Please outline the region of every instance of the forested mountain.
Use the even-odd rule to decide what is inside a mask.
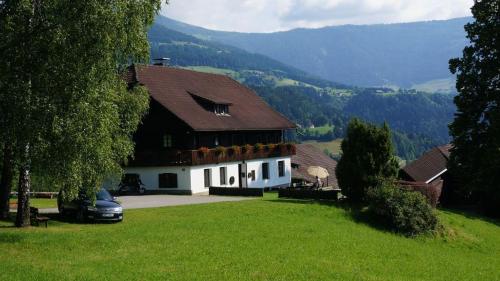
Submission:
[[[446,94],[430,94],[407,90],[392,91],[388,89],[367,88],[363,89],[355,89],[351,96],[343,96],[324,94],[313,89],[301,87],[255,87],[254,89],[273,107],[295,122],[303,127],[295,137],[299,140],[314,140],[327,141],[343,137],[350,117],[358,117],[364,120],[379,124],[387,121],[393,132],[393,139],[398,154],[401,158],[409,160],[415,159],[432,147],[449,142],[448,130],[447,126],[452,119],[455,109],[453,102],[453,96]],[[317,127],[328,125],[332,129],[320,134],[313,134],[315,130],[304,129],[313,126]]]
[[[211,41],[202,40],[165,27],[159,24],[155,24],[150,29],[148,35],[151,46],[151,58],[167,57],[171,59],[170,64],[177,66],[204,67],[209,66],[213,68],[229,70],[235,77],[242,82],[255,83],[265,83],[270,85],[274,85],[277,79],[283,82],[295,82],[309,84],[318,87],[339,87],[346,88],[346,86],[316,77],[272,59],[262,55],[250,53],[241,49]],[[272,80],[267,83],[265,78]]]
[[[451,120],[455,109],[452,95],[432,94],[421,93],[414,90],[393,90],[389,88],[369,88],[346,86],[316,77],[305,72],[259,54],[253,54],[238,48],[212,41],[208,41],[169,29],[156,23],[149,32],[149,39],[151,44],[152,58],[161,57],[169,57],[171,66],[228,75],[252,88],[273,107],[296,123],[301,127],[293,137],[299,141],[312,139],[326,141],[342,138],[349,118],[356,116],[368,121],[379,123],[387,121],[394,131],[394,140],[396,144],[398,155],[405,159],[414,159],[430,147],[449,142],[447,125]],[[317,130],[313,127],[322,127],[327,129]]]
[[[329,27],[317,29],[297,29],[285,32],[267,33],[245,33],[213,31],[182,23],[160,16],[156,23],[201,38],[235,46],[253,53],[259,53],[310,73],[329,80],[351,85],[368,86],[394,85],[406,88],[416,86],[420,89],[430,89],[437,84],[438,89],[445,91],[449,90],[441,86],[452,87],[452,77],[448,69],[448,60],[461,54],[462,49],[467,43],[463,27],[471,18],[462,18],[443,21],[434,21],[399,24],[369,25],[358,26],[352,25]]]

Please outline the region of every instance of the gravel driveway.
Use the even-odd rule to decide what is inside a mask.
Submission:
[[[142,196],[122,196],[117,199],[120,202],[124,209],[133,209],[152,208],[170,206],[186,205],[199,204],[223,202],[230,202],[247,200],[254,199],[251,197],[233,197],[219,196],[197,195],[188,196],[184,195],[146,195]],[[50,209],[39,209],[40,213],[50,214],[51,213],[59,213],[55,207]]]
[[[126,196],[118,197],[118,200],[122,205],[124,209],[132,209],[151,208],[169,206],[188,205],[197,204],[240,201],[252,199],[247,197],[229,197],[219,196],[197,195],[188,196],[178,195],[150,195],[148,196]]]

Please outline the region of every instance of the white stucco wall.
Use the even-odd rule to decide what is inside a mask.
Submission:
[[[291,181],[291,157],[282,157],[278,158],[274,158],[254,160],[247,161],[247,173],[251,173],[254,169],[256,174],[254,182],[252,179],[248,178],[248,188],[264,188],[280,186],[288,186]],[[269,163],[269,179],[263,179],[262,170],[262,163]],[[285,161],[285,173],[283,177],[279,177],[278,166],[278,161]]]
[[[191,186],[193,193],[205,192],[209,189],[204,187],[204,169],[211,169],[211,186],[224,187],[239,187],[238,164],[242,162],[231,162],[229,163],[225,163],[208,165],[196,166],[191,167]],[[226,185],[220,185],[220,167],[227,167],[226,176]],[[234,177],[235,181],[232,186],[229,182],[230,177]]]
[[[190,171],[189,167],[126,167],[124,170],[125,173],[139,174],[142,182],[145,186],[147,190],[167,190],[190,190],[191,183],[190,180]],[[178,188],[159,188],[159,175],[164,173],[173,173],[177,174]]]
[[[187,167],[129,167],[125,168],[125,173],[130,173],[139,174],[141,179],[147,190],[184,191],[190,191],[194,194],[208,192],[208,188],[204,188],[204,169],[211,169],[211,186],[224,187],[239,187],[239,182],[238,165],[243,162],[231,162],[225,163]],[[255,180],[248,178],[247,180],[249,188],[263,188],[281,186],[288,186],[291,181],[291,157],[280,157],[274,158],[251,160],[246,161],[247,167],[247,174],[255,170]],[[173,173],[177,174],[178,188],[159,188],[159,175],[164,173]],[[262,176],[262,163],[269,163],[269,179],[264,180]],[[226,184],[221,186],[220,182],[220,167],[226,167]],[[278,168],[278,161],[284,161],[285,173],[283,177],[279,177]],[[235,177],[234,184],[230,184],[230,177]]]

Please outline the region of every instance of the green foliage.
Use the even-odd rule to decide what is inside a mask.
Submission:
[[[29,168],[35,179],[39,178],[45,182],[51,181],[53,187],[64,187],[70,196],[76,195],[78,188],[94,188],[100,186],[104,178],[121,173],[120,163],[124,163],[133,150],[132,136],[148,106],[148,96],[145,90],[140,88],[130,91],[120,76],[124,65],[135,61],[148,61],[149,45],[147,40],[146,27],[153,22],[155,12],[160,8],[161,0],[150,0],[132,1],[7,1],[0,8],[0,56],[3,62],[0,66],[0,111],[1,137],[13,145],[16,158],[20,164]]]
[[[368,197],[370,205],[370,209],[378,218],[382,222],[395,231],[408,236],[415,236],[420,234],[429,233],[437,230],[439,224],[437,216],[433,209],[429,204],[424,196],[420,192],[404,190],[389,182],[385,182],[377,187],[373,188],[368,191]]]
[[[377,186],[381,180],[388,179],[396,177],[398,169],[398,163],[393,154],[394,151],[391,140],[391,135],[389,127],[385,124],[380,128],[371,124],[364,123],[358,119],[353,119],[349,124],[347,131],[347,136],[343,140],[341,145],[342,151],[342,155],[336,169],[336,173],[339,185],[342,190],[342,193],[348,197],[350,201],[356,202],[363,201],[369,188]]]
[[[315,140],[325,142],[344,137],[349,117],[358,117],[369,122],[380,123],[386,120],[393,130],[393,141],[398,156],[408,160],[415,159],[434,146],[441,145],[449,142],[447,125],[452,119],[455,108],[453,104],[453,97],[449,95],[420,93],[413,91],[395,91],[385,89],[381,94],[382,89],[355,89],[352,95],[333,95],[324,90],[319,90],[308,87],[298,87],[253,87],[262,98],[274,108],[304,128],[311,126],[321,127],[328,124],[332,127],[331,131],[324,132],[306,129],[299,129],[297,135],[294,136],[297,141]]]
[[[452,103],[453,97],[449,95],[437,94],[432,95],[413,91],[403,91],[395,92],[391,95],[375,94],[370,89],[362,91],[351,99],[344,109],[345,112],[352,116],[356,116],[365,120],[376,123],[386,122],[390,125],[392,129],[402,132],[413,139],[420,139],[419,134],[423,138],[428,138],[440,145],[445,144],[449,142],[449,137],[447,125],[452,119],[456,109]],[[409,136],[411,135],[417,135],[417,137]]]
[[[299,130],[298,140],[314,139],[321,140],[331,140],[343,136],[346,121],[346,117],[342,113],[342,109],[346,102],[346,98],[342,97],[333,97],[323,90],[318,90],[308,87],[287,86],[289,87],[252,87],[268,104],[301,126],[307,128],[313,125],[318,127],[330,124],[334,128],[326,132],[318,132],[316,135],[314,131]]]
[[[496,0],[475,1],[472,11],[475,21],[465,26],[466,33],[472,44],[464,49],[462,58],[450,60],[450,68],[453,73],[457,73],[457,88],[460,94],[454,99],[458,109],[455,119],[450,127],[454,147],[451,152],[450,161],[450,171],[456,177],[461,197],[469,203],[477,203],[486,209],[491,215],[500,216],[500,106],[500,81],[499,77],[500,61],[500,23],[499,19],[500,9],[500,2]]]

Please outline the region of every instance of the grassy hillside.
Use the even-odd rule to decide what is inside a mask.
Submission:
[[[424,237],[409,239],[371,226],[360,214],[352,213],[341,206],[305,201],[281,200],[266,194],[266,198],[241,202],[209,204],[126,211],[124,223],[83,225],[50,220],[48,228],[15,229],[0,221],[1,267],[0,280],[42,281],[47,280],[373,280],[387,281],[396,280],[414,281],[421,280],[500,280],[500,229],[497,222],[489,222],[475,217],[447,211],[440,211],[439,217],[449,230],[446,237]]]
[[[341,145],[342,139],[337,139],[331,141],[325,142],[311,141],[307,141],[304,143],[308,143],[314,145],[314,146],[322,151],[329,152],[326,154],[332,154],[336,156],[339,156],[341,152]]]
[[[414,85],[413,84],[412,89],[419,91],[430,93],[446,93],[453,94],[457,93],[455,84],[456,82],[454,76],[453,78],[441,79],[433,80],[420,84]]]

